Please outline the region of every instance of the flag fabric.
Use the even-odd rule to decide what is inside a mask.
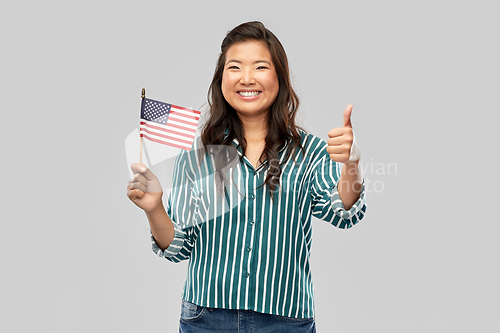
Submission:
[[[196,110],[145,98],[143,97],[141,107],[140,136],[154,142],[190,151],[193,143],[201,112]]]

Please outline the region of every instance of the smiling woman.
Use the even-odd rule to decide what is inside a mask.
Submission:
[[[279,83],[269,50],[266,44],[260,41],[245,41],[233,45],[226,51],[226,62],[222,80],[222,92],[225,99],[237,114],[243,125],[247,145],[246,154],[254,168],[258,168],[261,161],[262,153],[265,147],[265,139],[267,135],[267,120],[270,109],[278,94],[279,88]]]
[[[231,46],[227,51],[226,56],[229,60],[226,62],[222,80],[222,89],[223,95],[226,100],[234,109],[244,124],[253,119],[253,122],[265,125],[267,115],[279,91],[279,84],[277,76],[268,47],[264,42],[258,41],[247,41],[238,43]],[[261,133],[265,134],[265,127]]]
[[[296,149],[301,149],[300,129],[294,121],[299,104],[299,100],[291,85],[288,61],[285,50],[276,36],[259,22],[247,22],[235,28],[227,34],[222,43],[221,50],[208,96],[210,107],[209,119],[203,129],[201,137],[204,145],[231,145],[233,140],[237,140],[243,156],[247,156],[252,165],[256,168],[267,158],[266,168],[276,171],[267,173],[265,182],[273,191],[278,187],[281,174],[279,151],[286,143],[291,148],[286,150],[284,161],[291,157]],[[217,171],[224,167],[223,156],[219,154],[216,158]],[[224,179],[222,172],[219,178]]]
[[[261,22],[247,22],[231,30],[224,39],[208,96],[209,114],[201,135],[201,140],[196,140],[190,152],[183,151],[176,160],[173,176],[173,186],[165,209],[161,200],[162,190],[156,177],[142,164],[133,164],[134,177],[129,186],[129,198],[146,212],[151,228],[152,249],[158,255],[172,262],[190,260],[182,297],[180,332],[188,333],[219,332],[315,332],[314,296],[309,259],[312,241],[312,216],[320,218],[339,228],[351,228],[363,218],[366,208],[364,185],[357,170],[359,160],[352,160],[353,134],[350,119],[352,107],[348,106],[344,113],[344,126],[330,130],[328,143],[296,126],[295,117],[299,102],[290,82],[287,56],[279,40]],[[341,175],[339,162],[345,163]]]

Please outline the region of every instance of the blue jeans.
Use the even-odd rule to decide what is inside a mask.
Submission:
[[[216,332],[239,333],[316,333],[314,318],[300,319],[261,313],[249,310],[233,310],[201,307],[189,302],[183,300],[182,303],[179,333],[201,333]]]

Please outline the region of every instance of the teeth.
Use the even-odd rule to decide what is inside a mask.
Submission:
[[[257,91],[253,91],[249,92],[242,91],[238,92],[241,96],[245,97],[249,97],[256,96],[261,92]]]

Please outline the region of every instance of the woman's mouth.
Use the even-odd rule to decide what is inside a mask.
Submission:
[[[239,91],[237,92],[241,97],[246,98],[254,98],[260,95],[261,91]]]

